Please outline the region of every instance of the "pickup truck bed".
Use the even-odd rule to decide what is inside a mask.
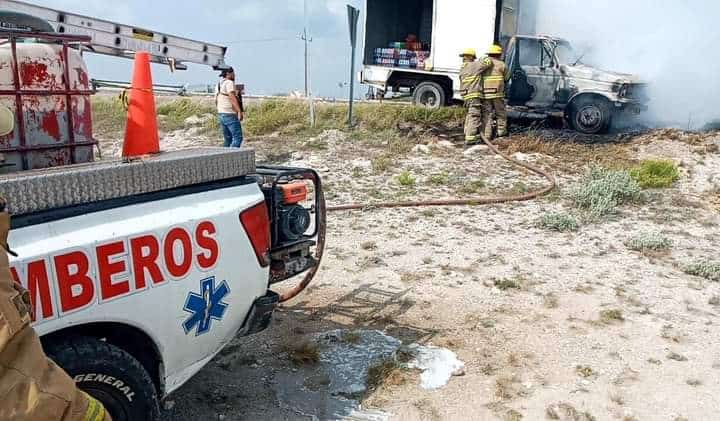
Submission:
[[[0,194],[8,200],[9,211],[15,215],[23,215],[52,209],[103,201],[162,191],[247,175],[255,171],[255,158],[254,151],[250,149],[200,148],[162,153],[142,160],[126,163],[119,160],[98,162],[16,173],[0,176]]]

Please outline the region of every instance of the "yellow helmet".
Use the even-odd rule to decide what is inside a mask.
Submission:
[[[491,46],[488,53],[490,55],[501,55],[503,52],[501,45],[495,44]]]
[[[477,54],[475,49],[471,48],[465,48],[460,55],[460,57],[470,56],[471,57],[477,57]]]

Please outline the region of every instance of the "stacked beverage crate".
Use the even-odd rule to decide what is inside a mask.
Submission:
[[[425,69],[425,63],[429,56],[429,48],[421,42],[390,42],[387,48],[374,48],[374,64],[382,66],[407,68],[414,69]]]

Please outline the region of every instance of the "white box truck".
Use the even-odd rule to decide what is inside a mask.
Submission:
[[[524,6],[524,0],[365,0],[363,68],[359,76],[361,81],[383,96],[386,92],[411,94],[414,105],[436,108],[461,100],[458,75],[461,63],[459,52],[466,48],[474,48],[480,55],[494,43],[500,43],[505,49],[504,59],[508,65],[510,79],[505,89],[511,117],[544,118],[551,116],[563,118],[576,130],[592,134],[607,131],[618,114],[627,112],[638,113],[645,109],[644,85],[635,76],[599,70],[581,63],[582,55],[575,52],[569,42],[560,38],[546,35],[518,35],[518,27],[533,28],[534,9]]]

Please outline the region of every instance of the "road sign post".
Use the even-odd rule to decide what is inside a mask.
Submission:
[[[350,35],[351,51],[350,65],[349,96],[348,127],[353,127],[353,110],[355,71],[355,58],[357,35],[357,26],[360,10],[349,5],[347,5],[349,30]]]

